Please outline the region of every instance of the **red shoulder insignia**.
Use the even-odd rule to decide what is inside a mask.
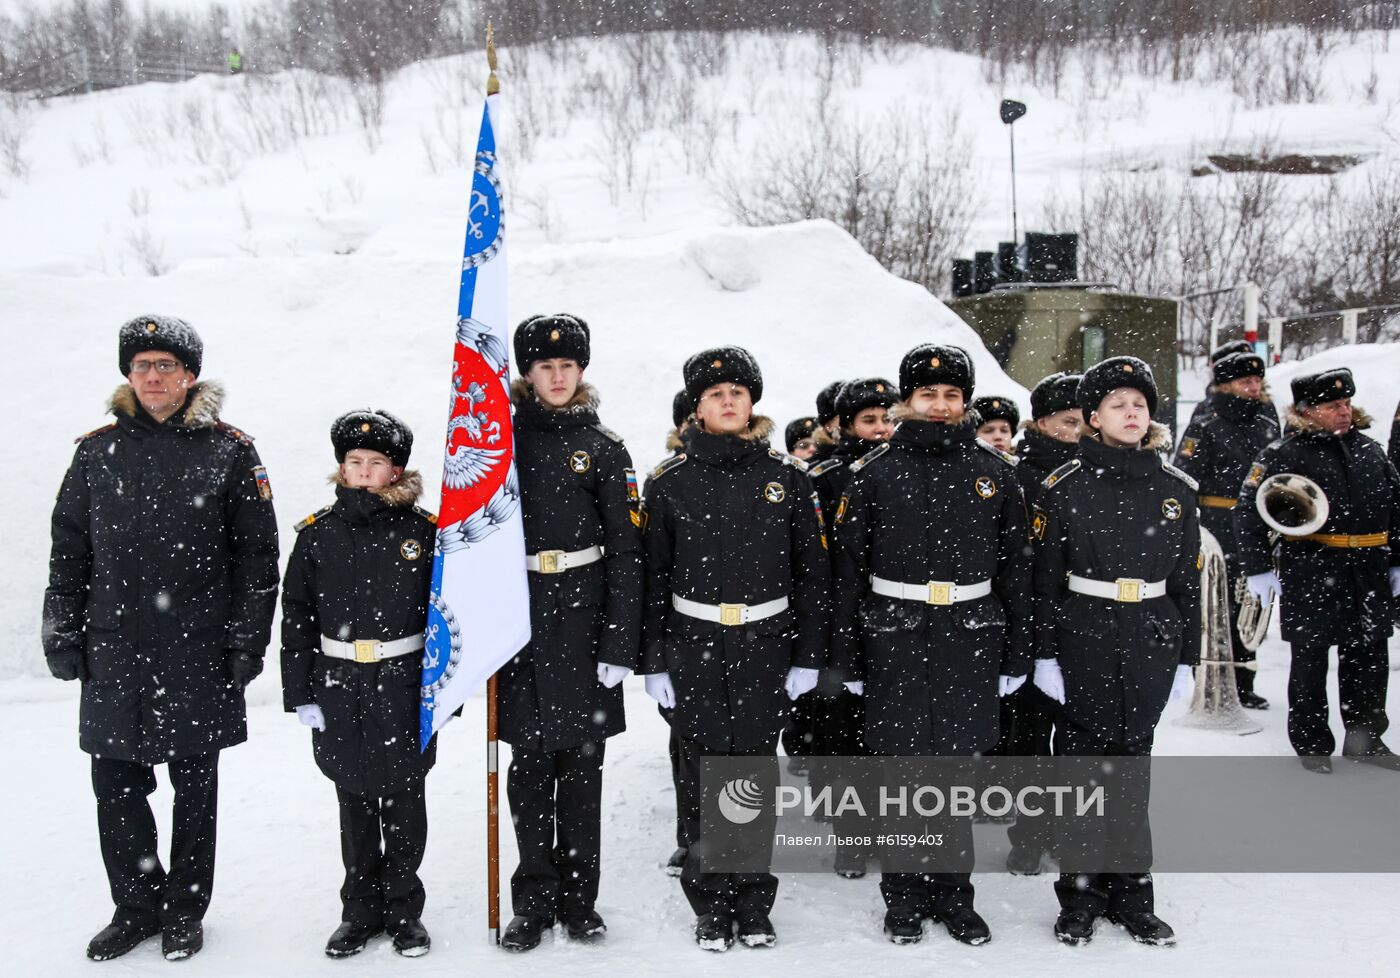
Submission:
[[[253,442],[253,437],[240,430],[222,421],[216,421],[213,427],[218,431],[228,437],[244,445],[252,446]]]
[[[93,430],[75,439],[74,443],[79,444],[96,436],[103,434],[116,428],[117,424],[113,422]]]

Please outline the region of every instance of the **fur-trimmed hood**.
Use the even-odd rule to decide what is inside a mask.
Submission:
[[[754,414],[751,418],[748,430],[736,436],[744,440],[768,442],[776,429],[776,424],[770,416]]]
[[[674,453],[683,450],[683,443],[681,439],[680,430],[677,428],[673,428],[668,432],[665,442],[665,447],[667,451]]]
[[[811,438],[816,445],[835,447],[838,443],[838,438],[834,437],[827,429],[819,424],[812,432]]]
[[[408,507],[417,503],[422,494],[423,488],[421,474],[416,470],[405,469],[399,480],[381,488],[367,490],[382,499],[387,506],[398,508]],[[351,488],[345,482],[338,468],[330,476],[328,481],[340,488]]]
[[[191,428],[209,428],[218,423],[225,395],[225,388],[218,381],[198,381],[189,388],[185,405],[178,414],[182,425]],[[118,417],[134,418],[143,413],[135,391],[128,382],[119,385],[108,400],[107,410]]]
[[[1170,428],[1165,425],[1155,421],[1150,421],[1148,432],[1140,446],[1141,449],[1159,452],[1170,452],[1174,446],[1174,442]],[[1086,422],[1081,422],[1079,429],[1079,437],[1088,437],[1096,441],[1101,441],[1099,431]]]
[[[1286,430],[1309,433],[1330,433],[1316,422],[1305,417],[1301,412],[1296,404],[1288,406],[1284,413],[1284,422]],[[1353,404],[1353,419],[1352,426],[1353,430],[1364,431],[1371,427],[1373,420],[1372,416],[1362,408]]]
[[[600,403],[600,398],[596,389],[592,385],[585,382],[579,382],[574,395],[568,403],[559,408],[552,408],[535,398],[532,386],[524,378],[517,378],[511,382],[510,393],[512,404],[518,406],[533,400],[545,411],[558,411],[568,413],[581,413],[587,411],[597,411]]]

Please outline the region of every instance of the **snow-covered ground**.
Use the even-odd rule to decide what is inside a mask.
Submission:
[[[420,434],[416,465],[436,487],[464,213],[463,151],[474,143],[482,71],[474,57],[411,67],[390,84],[384,126],[373,152],[349,114],[279,149],[259,152],[238,101],[255,79],[216,77],[52,101],[29,117],[28,178],[0,178],[0,307],[13,400],[6,444],[14,472],[0,484],[0,641],[8,651],[0,660],[0,780],[15,796],[0,815],[6,910],[0,914],[0,963],[16,976],[88,974],[81,947],[109,913],[84,756],[76,748],[76,689],[43,677],[38,616],[46,574],[49,510],[75,436],[104,423],[103,401],[117,384],[115,334],[121,321],[149,310],[186,316],[206,338],[205,377],[228,385],[227,419],[251,431],[270,474],[286,552],[293,523],[328,500],[329,421],[344,409],[369,404],[399,412]],[[220,872],[205,952],[184,967],[208,975],[276,975],[567,971],[573,974],[771,972],[843,975],[870,967],[892,974],[962,971],[1008,974],[1392,974],[1400,954],[1398,877],[1202,875],[1161,878],[1160,911],[1182,934],[1174,951],[1142,949],[1111,929],[1087,950],[1059,948],[1048,933],[1055,911],[1048,878],[981,877],[979,905],[997,933],[990,947],[966,949],[937,932],[916,948],[895,949],[880,936],[876,883],[806,875],[785,878],[775,915],[780,948],[708,958],[694,949],[679,888],[655,866],[669,852],[672,810],[663,727],[635,679],[626,683],[632,728],[608,748],[602,909],[614,931],[597,949],[555,944],[518,960],[484,946],[482,699],[447,730],[430,790],[433,825],[426,877],[435,950],[426,960],[402,964],[382,945],[356,962],[328,963],[319,948],[337,919],[338,858],[332,788],[313,767],[304,731],[278,708],[272,671],[251,688],[250,742],[224,759]],[[574,311],[591,321],[603,419],[626,437],[639,469],[658,461],[683,358],[710,343],[741,342],[755,351],[767,378],[762,408],[781,424],[810,410],[814,392],[835,377],[895,373],[901,353],[932,338],[973,346],[982,390],[1023,398],[956,317],[921,288],[893,278],[829,223],[738,230],[723,203],[756,140],[780,138],[796,107],[808,106],[819,49],[813,41],[749,38],[700,89],[722,122],[715,168],[690,173],[680,128],[661,125],[640,139],[635,184],[609,199],[601,118],[566,94],[620,62],[619,41],[582,42],[530,66],[544,124],[526,159],[507,149],[513,321],[535,312]],[[1085,166],[1186,167],[1207,151],[1247,148],[1268,134],[1281,149],[1365,153],[1367,168],[1395,165],[1391,104],[1400,88],[1400,52],[1365,34],[1332,60],[1321,104],[1252,108],[1206,82],[1163,87],[1134,77],[1097,92],[1069,83],[1061,94],[987,84],[976,58],[914,48],[841,68],[835,96],[875,112],[919,92],[975,115],[975,165],[987,176],[971,244],[1007,236],[1003,127],[989,120],[1003,93],[1032,103],[1017,132],[1023,214]],[[1276,703],[1260,735],[1238,738],[1162,725],[1161,753],[1289,753],[1283,729],[1286,652],[1274,637],[1265,648],[1259,689]],[[1400,392],[1400,346],[1333,351],[1273,374],[1278,396],[1295,370],[1348,361],[1383,439]],[[149,946],[105,970],[136,975],[166,967]],[[265,112],[292,95],[285,78],[244,103]],[[532,97],[505,72],[507,92],[522,119]],[[1373,105],[1355,93],[1375,65],[1381,98]],[[503,866],[515,862],[508,831]]]

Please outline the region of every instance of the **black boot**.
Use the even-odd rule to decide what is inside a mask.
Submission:
[[[935,911],[934,918],[944,924],[951,936],[962,943],[970,945],[980,945],[988,942],[991,938],[990,930],[984,919],[971,906],[956,906],[942,912]]]
[[[727,951],[733,944],[734,940],[731,916],[726,913],[712,913],[700,916],[697,920],[695,930],[696,943],[703,949],[718,952]]]
[[[431,944],[430,936],[420,919],[414,918],[401,921],[388,928],[391,934],[394,951],[405,957],[416,957],[424,955],[430,950]]]
[[[525,951],[533,949],[540,943],[543,932],[552,926],[552,920],[534,915],[518,915],[510,921],[500,943],[501,948],[513,951]]]
[[[1332,765],[1330,756],[1324,755],[1304,755],[1299,757],[1300,762],[1305,769],[1311,772],[1323,774],[1332,774]]]
[[[901,946],[921,942],[923,934],[922,919],[915,911],[900,907],[887,909],[884,920],[884,930],[891,942]]]
[[[1173,946],[1176,941],[1173,929],[1154,914],[1150,912],[1135,912],[1111,913],[1107,915],[1109,920],[1124,927],[1136,942],[1158,946]]]
[[[196,920],[172,922],[163,926],[162,935],[162,953],[166,960],[171,961],[183,960],[201,951],[203,944],[202,922]]]
[[[1073,946],[1085,945],[1093,939],[1094,933],[1095,915],[1086,910],[1076,909],[1061,909],[1054,926],[1055,937],[1062,943]]]
[[[842,848],[837,851],[834,862],[834,870],[837,875],[845,879],[861,879],[867,874],[865,857],[857,850]]]
[[[1259,710],[1265,710],[1269,709],[1269,702],[1264,698],[1251,690],[1239,690],[1238,696],[1240,704],[1246,709]]]
[[[576,908],[563,911],[561,918],[567,936],[575,940],[592,940],[606,935],[607,927],[602,917],[593,908]]]
[[[1349,759],[1394,770],[1400,770],[1400,760],[1379,737],[1364,731],[1349,731],[1344,739],[1343,756]]]
[[[325,954],[332,958],[341,958],[353,956],[363,950],[369,940],[382,932],[383,928],[379,924],[367,925],[345,921],[340,924],[329,938],[325,947]]]
[[[749,911],[740,914],[738,918],[738,939],[748,947],[773,947],[776,942],[776,932],[767,914],[759,911]]]
[[[90,940],[86,953],[88,958],[95,961],[111,960],[129,952],[151,937],[161,932],[161,926],[156,916],[142,917],[128,917],[119,910],[111,922]]]
[[[1038,875],[1041,871],[1041,851],[1039,847],[1013,845],[1007,857],[1006,864],[1008,871],[1015,875]]]
[[[665,867],[667,874],[674,877],[678,877],[682,874],[688,855],[688,847],[678,847],[671,855],[668,860]]]

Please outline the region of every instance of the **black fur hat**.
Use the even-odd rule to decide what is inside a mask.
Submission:
[[[1080,409],[1086,423],[1108,394],[1120,388],[1133,388],[1142,392],[1147,401],[1149,414],[1155,414],[1158,404],[1158,392],[1150,366],[1139,358],[1128,356],[1118,356],[1103,360],[1086,371],[1078,385],[1077,394]]]
[[[899,400],[898,392],[894,384],[883,378],[867,378],[845,382],[836,399],[836,410],[843,428],[849,427],[860,413],[868,408],[875,407],[889,408]]]
[[[1353,376],[1349,368],[1337,368],[1316,374],[1298,377],[1292,380],[1291,387],[1294,403],[1300,406],[1312,406],[1355,396],[1356,390]]]
[[[714,385],[727,382],[744,386],[748,389],[753,404],[761,399],[763,384],[761,372],[752,355],[742,347],[732,346],[705,350],[690,357],[683,366],[683,377],[686,391],[691,396],[693,403],[697,403],[705,390]]]
[[[922,344],[907,352],[901,363],[899,374],[900,393],[901,399],[908,400],[919,387],[943,384],[961,388],[965,401],[971,402],[975,385],[975,369],[969,354],[960,347],[950,345]]]
[[[1032,419],[1038,420],[1068,409],[1078,409],[1077,390],[1081,377],[1079,373],[1057,372],[1041,379],[1030,393]]]
[[[673,427],[680,428],[684,421],[694,413],[695,403],[686,390],[682,389],[674,395],[672,405],[672,413]]]
[[[790,422],[785,429],[785,443],[787,452],[792,453],[800,440],[811,437],[813,433],[819,426],[816,417],[803,417]]]
[[[975,399],[972,403],[972,407],[981,416],[981,424],[996,420],[1002,420],[1008,423],[1014,434],[1020,422],[1019,410],[1014,402],[1008,398],[1001,396],[986,396]]]
[[[119,368],[124,376],[129,375],[131,362],[138,353],[149,351],[168,352],[180,361],[189,371],[197,376],[201,371],[203,348],[201,338],[189,324],[179,318],[159,315],[145,315],[129,320],[119,330]]]
[[[833,418],[838,416],[839,411],[837,402],[842,389],[847,382],[843,380],[836,380],[824,387],[818,394],[816,398],[816,416],[820,424],[825,425]]]
[[[1255,376],[1263,378],[1265,374],[1265,366],[1263,358],[1252,352],[1247,353],[1234,353],[1215,361],[1213,371],[1213,383],[1218,385],[1246,377]]]
[[[557,358],[574,359],[582,370],[587,367],[590,359],[590,331],[587,323],[577,316],[565,313],[550,315],[536,315],[525,320],[517,327],[514,337],[514,345],[516,369],[523,377],[535,361]]]
[[[1209,360],[1213,364],[1226,357],[1241,353],[1254,353],[1254,346],[1243,339],[1223,344],[1211,351]]]
[[[395,466],[406,466],[411,453],[413,435],[406,423],[384,410],[360,409],[343,414],[333,422],[330,434],[337,462],[343,462],[348,452],[355,449],[372,450],[388,456]]]

